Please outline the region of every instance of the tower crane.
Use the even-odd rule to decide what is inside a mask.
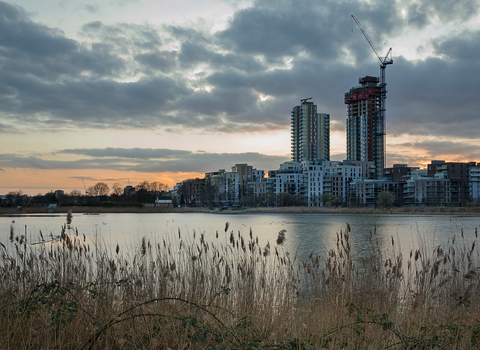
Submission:
[[[307,101],[312,99],[314,97],[310,97],[310,98],[301,99],[301,102],[302,104],[307,102]]]
[[[381,168],[377,170],[377,176],[383,176],[384,167],[385,169],[386,149],[385,141],[386,129],[386,92],[387,94],[386,85],[385,71],[387,65],[393,64],[392,52],[392,48],[389,49],[385,57],[380,56],[375,46],[360,23],[356,16],[352,15],[351,16],[353,19],[380,61],[380,99],[379,114],[378,112],[380,118],[379,122],[380,130],[378,130],[376,134],[379,136],[382,136],[382,150],[383,154]],[[379,174],[380,170],[382,173],[381,175]]]
[[[84,187],[85,197],[87,194],[87,189],[86,189],[83,177],[80,179],[82,179],[83,187]]]

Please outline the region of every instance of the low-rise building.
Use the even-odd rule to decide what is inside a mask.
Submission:
[[[350,185],[354,180],[363,178],[368,172],[373,162],[366,162],[346,161],[342,162],[336,161],[324,161],[307,162],[302,162],[302,173],[305,174],[306,190],[305,194],[306,200],[308,206],[318,206],[322,205],[321,197],[325,194],[340,198],[345,203],[347,199],[347,195]]]
[[[409,206],[447,206],[451,204],[451,195],[450,186],[451,182],[445,174],[438,174],[434,177],[422,176],[415,176],[408,180],[406,182],[403,189],[403,204]]]
[[[476,166],[476,162],[466,162],[462,163],[458,162],[446,162],[442,160],[433,160],[428,166],[428,176],[433,177],[438,174],[442,175],[446,178],[450,179],[450,205],[462,207],[470,200],[470,183],[469,174],[470,168]]]
[[[472,166],[470,169],[469,175],[470,185],[470,194],[471,198],[475,203],[480,204],[480,166],[478,163],[477,166]]]
[[[378,193],[385,191],[391,192],[395,198],[395,204],[399,205],[402,199],[403,193],[403,183],[401,182],[390,181],[386,179],[380,179],[376,180],[370,179],[359,179],[352,182],[350,187],[348,203],[351,205],[374,207],[377,205],[378,197]]]

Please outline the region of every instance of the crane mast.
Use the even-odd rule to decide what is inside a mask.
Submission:
[[[386,152],[386,144],[385,140],[386,130],[386,92],[387,94],[386,85],[386,80],[385,73],[387,65],[393,64],[392,53],[392,48],[389,49],[385,57],[380,56],[375,46],[371,40],[363,27],[360,23],[356,16],[351,15],[353,19],[369,44],[375,53],[380,62],[380,102],[379,109],[377,113],[379,119],[378,121],[379,130],[377,130],[375,134],[382,137],[381,145],[376,145],[381,147],[381,151],[383,154],[381,164],[377,164],[375,161],[376,169],[376,177],[378,178],[383,176],[385,166]]]

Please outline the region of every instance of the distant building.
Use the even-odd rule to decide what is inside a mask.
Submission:
[[[373,207],[377,206],[378,196],[379,193],[385,191],[391,192],[395,197],[396,204],[401,201],[403,188],[403,183],[399,182],[389,181],[385,179],[359,179],[354,181],[350,185],[349,199],[348,201],[350,205],[355,205]]]
[[[451,183],[447,176],[441,174],[437,174],[433,177],[423,176],[412,176],[412,178],[406,181],[403,187],[403,204],[407,206],[448,206],[452,204],[451,189]]]
[[[291,147],[292,161],[300,162],[303,161],[330,160],[330,114],[317,113],[317,107],[313,102],[309,102],[305,98],[300,105],[293,108],[291,114]]]
[[[159,207],[168,208],[172,208],[173,206],[173,202],[171,197],[160,197],[162,198],[157,197],[154,203],[143,203],[143,207],[146,208],[161,208]]]
[[[372,164],[364,163],[355,164],[355,162],[346,161],[342,162],[336,161],[322,161],[310,162],[306,161],[301,163],[302,169],[306,183],[305,188],[305,197],[308,206],[318,206],[322,205],[322,195],[327,194],[339,198],[346,203],[351,183],[356,180],[364,178],[364,174],[369,173],[364,171]]]
[[[432,160],[428,167],[428,177],[434,177],[439,174],[443,174],[445,178],[450,179],[451,203],[452,206],[459,206],[461,207],[465,205],[466,201],[470,200],[470,187],[469,172],[471,168],[476,166],[476,162],[468,162],[464,163],[456,162],[446,162],[442,160]]]
[[[385,162],[385,142],[384,121],[380,110],[381,94],[381,88],[378,77],[365,76],[359,79],[359,85],[351,88],[349,92],[345,93],[345,104],[347,104],[347,118],[346,122],[347,142],[347,160],[373,161],[375,165],[375,178],[379,179],[383,177]]]
[[[404,181],[411,176],[414,171],[419,169],[419,167],[410,167],[406,164],[394,164],[392,168],[385,168],[385,177],[392,181]]]
[[[239,182],[239,199],[243,198],[244,197],[249,194],[248,188],[247,184],[253,180],[253,167],[248,165],[249,164],[235,164],[235,166],[231,167],[231,172],[236,173],[238,174]]]
[[[132,196],[136,194],[136,191],[134,187],[129,185],[124,188],[124,195],[127,196]]]
[[[470,169],[469,177],[470,181],[470,194],[471,198],[475,203],[480,204],[480,163],[473,167],[473,165]]]
[[[212,192],[212,196],[208,196],[210,202],[222,205],[230,205],[237,204],[239,200],[240,184],[240,177],[239,173],[235,172],[228,172],[224,169],[220,169],[216,172],[205,173],[206,189]]]

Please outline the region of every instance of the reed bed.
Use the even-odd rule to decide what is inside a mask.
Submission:
[[[312,254],[303,262],[283,248],[283,244],[288,237],[288,232],[281,230],[276,241],[261,247],[251,228],[246,238],[239,232],[232,232],[227,222],[222,232],[217,232],[215,241],[208,243],[200,232],[187,237],[179,230],[157,241],[143,237],[125,251],[118,246],[113,252],[104,245],[72,228],[70,215],[58,240],[33,245],[11,228],[10,241],[0,243],[0,268],[2,279],[0,286],[0,343],[4,349],[322,349],[441,349],[478,349],[480,338],[479,253],[475,241],[467,246],[463,231],[446,246],[426,247],[405,253],[396,249],[397,243],[392,237],[388,254],[379,246],[374,228],[370,235],[370,255],[361,258],[353,254],[350,245],[350,226],[337,233],[337,245],[324,256]]]

